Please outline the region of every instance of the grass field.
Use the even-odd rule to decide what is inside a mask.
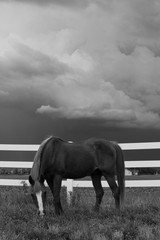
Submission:
[[[125,207],[124,209],[119,215],[114,208],[114,202],[110,190],[106,188],[101,209],[98,215],[92,209],[95,199],[95,197],[93,189],[76,189],[75,188],[71,206],[68,208],[66,201],[66,193],[65,188],[62,188],[61,197],[63,207],[66,213],[62,216],[58,217],[54,216],[54,209],[52,203],[52,197],[49,191],[48,192],[46,211],[46,215],[43,219],[39,218],[35,207],[30,196],[30,191],[28,187],[0,187],[0,240],[54,240],[102,240],[123,240],[160,240],[160,188],[126,188]]]

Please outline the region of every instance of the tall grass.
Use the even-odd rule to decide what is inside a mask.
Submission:
[[[75,189],[71,206],[67,207],[66,196],[66,192],[64,188],[62,189],[61,194],[62,204],[65,211],[64,216],[56,217],[54,213],[52,194],[48,190],[48,199],[46,209],[46,216],[42,219],[37,215],[37,211],[30,196],[30,189],[27,187],[0,187],[0,240],[48,240],[53,239],[62,240],[107,240],[156,240],[160,239],[160,188],[143,188],[126,189],[125,208],[119,214],[114,208],[114,201],[109,189],[106,189],[101,209],[99,213],[94,212],[92,208],[95,200],[95,195],[93,189]]]

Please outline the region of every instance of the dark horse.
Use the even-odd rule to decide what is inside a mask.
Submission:
[[[124,160],[121,148],[117,143],[108,141],[104,139],[91,138],[81,143],[71,143],[64,141],[59,138],[55,137],[50,137],[43,141],[40,146],[35,156],[33,166],[29,177],[29,181],[32,187],[32,196],[34,201],[38,207],[40,215],[43,216],[44,214],[45,192],[44,180],[46,180],[49,186],[54,198],[54,202],[55,212],[58,215],[63,212],[60,200],[60,191],[61,187],[62,179],[73,179],[82,178],[86,176],[91,176],[92,182],[95,190],[96,196],[95,210],[99,210],[99,208],[104,192],[101,183],[101,177],[104,176],[108,183],[112,191],[115,201],[116,208],[120,209],[120,205],[123,204],[124,196],[124,190],[125,186],[124,181]],[[117,175],[118,187],[115,179],[115,175]]]

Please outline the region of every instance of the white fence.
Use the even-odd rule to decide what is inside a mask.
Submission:
[[[160,142],[149,142],[145,143],[125,143],[119,144],[123,150],[135,150],[156,149],[160,149]],[[145,179],[126,180],[125,184],[127,188],[128,187],[160,187],[160,178],[158,179],[149,179],[145,180]],[[160,160],[147,160],[145,161],[139,160],[135,161],[126,161],[125,164],[125,168],[147,168],[151,167],[160,168]],[[37,151],[38,149],[39,145],[12,144],[0,144],[0,151]],[[68,180],[62,182],[62,185],[67,187],[67,192],[69,196],[72,192],[74,187],[92,187],[92,182],[88,180],[87,181],[83,180],[72,180],[68,179]],[[27,162],[7,161],[0,161],[0,168],[31,168],[33,163],[31,162]],[[28,180],[20,179],[0,179],[0,185],[7,186],[18,186],[29,185]],[[108,185],[106,181],[102,181],[102,186],[107,187],[108,187]]]

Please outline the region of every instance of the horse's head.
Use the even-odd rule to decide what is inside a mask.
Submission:
[[[31,194],[33,201],[35,205],[38,209],[39,215],[43,217],[45,214],[44,208],[46,201],[46,192],[44,184],[37,180],[35,182],[31,176],[30,174],[29,179],[29,181],[31,185],[32,191],[31,189]]]

